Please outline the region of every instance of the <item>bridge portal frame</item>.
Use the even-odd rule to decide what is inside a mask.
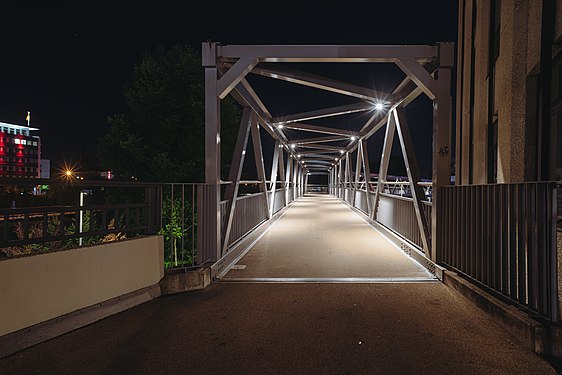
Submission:
[[[205,42],[202,46],[203,65],[205,72],[205,182],[212,187],[206,207],[208,229],[203,246],[219,260],[227,251],[229,230],[236,199],[235,193],[240,182],[239,172],[244,159],[245,148],[237,144],[230,175],[234,186],[229,189],[225,228],[221,221],[220,133],[220,101],[230,94],[245,108],[241,129],[242,135],[247,127],[251,129],[258,172],[268,218],[272,216],[273,202],[268,202],[268,191],[276,191],[278,163],[286,203],[288,199],[288,187],[292,186],[295,199],[307,184],[308,174],[327,173],[332,184],[341,190],[341,185],[352,184],[356,188],[363,183],[360,179],[361,169],[369,176],[366,140],[387,124],[387,129],[379,173],[379,189],[386,175],[391,144],[395,129],[398,133],[414,200],[416,214],[426,256],[434,262],[439,260],[439,241],[430,241],[438,236],[440,204],[439,187],[451,184],[451,70],[454,64],[454,43],[439,43],[435,45],[222,45],[216,42]],[[249,73],[350,96],[363,100],[359,103],[274,118],[246,79]],[[334,62],[357,63],[394,63],[406,74],[406,78],[389,94],[315,75],[284,68],[258,67],[262,63],[300,62],[327,63]],[[419,211],[423,194],[418,184],[417,164],[403,109],[423,92],[433,101],[433,120],[432,172],[433,188],[431,226]],[[390,110],[383,118],[374,113],[357,133],[302,123],[308,120],[372,110],[374,103],[382,101]],[[259,130],[260,125],[274,138],[276,147],[269,190],[264,172]],[[314,153],[309,159],[295,152],[293,143],[280,131],[283,127],[314,133],[317,137],[298,141],[299,145]],[[323,163],[322,155],[338,152],[342,154],[333,165]],[[344,149],[325,144],[338,138],[352,140]],[[379,191],[377,188],[374,206],[368,205],[369,217],[375,218]],[[357,149],[357,161],[354,181],[350,153]],[[288,153],[287,164],[283,175],[283,152]],[[369,177],[364,182],[369,192]]]

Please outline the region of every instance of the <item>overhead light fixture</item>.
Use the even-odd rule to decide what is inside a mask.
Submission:
[[[296,144],[294,143],[293,143],[289,146],[293,149],[297,148],[296,147]]]
[[[351,138],[351,141],[354,141],[358,138],[355,136],[351,136],[350,140]]]
[[[340,150],[340,154],[344,154],[345,151],[344,150]]]
[[[283,129],[284,127],[284,125],[282,124],[280,124],[278,125],[277,126],[278,129]]]
[[[384,104],[381,102],[377,102],[374,107],[377,111],[380,111],[384,109]]]
[[[300,158],[301,158],[301,154],[298,154],[297,157]]]

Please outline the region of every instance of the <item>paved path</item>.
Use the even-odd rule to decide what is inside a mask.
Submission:
[[[202,291],[162,297],[91,325],[33,347],[0,361],[0,374],[81,374],[268,374],[487,374],[556,374],[551,366],[505,332],[472,304],[439,282],[364,283],[229,283],[219,282]],[[300,199],[281,221],[271,229],[239,263],[248,266],[243,270],[231,270],[225,278],[282,277],[364,277],[393,279],[399,277],[432,279],[422,268],[385,240],[342,204],[327,196]]]
[[[0,374],[77,374],[81,375],[98,374],[363,374],[527,374],[547,375],[555,373],[549,364],[520,344],[468,302],[440,283],[386,284],[283,284],[217,283],[202,291],[160,298],[94,324],[38,345],[0,361]]]
[[[232,269],[221,279],[225,280],[261,278],[308,278],[312,279],[341,278],[367,278],[386,281],[397,280],[428,281],[433,279],[432,275],[420,265],[402,252],[399,248],[392,244],[355,212],[335,197],[321,194],[312,194],[296,200],[283,217],[268,230],[265,234],[237,264],[245,269]]]

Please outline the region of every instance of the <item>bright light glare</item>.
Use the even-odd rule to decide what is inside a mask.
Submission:
[[[350,139],[352,140],[350,141],[355,141],[357,138],[354,136],[353,135]]]
[[[276,128],[280,129],[283,129],[284,127],[284,125],[280,124],[276,126],[278,127]]]
[[[344,154],[344,150],[340,150],[340,154]]]
[[[384,107],[384,106],[381,102],[377,102],[375,105],[375,109],[379,111],[383,109]]]
[[[65,173],[66,176],[71,176],[72,175],[72,171],[68,170],[66,170]]]
[[[289,146],[293,149],[297,148],[296,147],[296,143],[295,145],[294,143]]]

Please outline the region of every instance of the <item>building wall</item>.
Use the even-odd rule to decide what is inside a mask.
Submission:
[[[496,113],[489,114],[491,104],[490,95],[494,96],[497,112],[497,183],[504,183],[536,180],[537,152],[537,88],[540,69],[542,0],[501,0],[499,55],[495,64],[495,76],[490,66],[491,0],[459,0],[459,44],[457,82],[459,88],[457,102],[457,134],[456,177],[459,184],[480,184],[489,182],[488,174],[490,153],[489,142],[489,125],[496,117]],[[562,32],[561,0],[557,0],[556,32],[559,36]],[[476,10],[475,21],[472,13],[474,6]],[[474,107],[470,107],[472,92]],[[472,163],[469,160],[472,147]],[[491,86],[494,93],[488,92]]]
[[[17,134],[9,134],[5,132],[0,132],[0,176],[4,177],[25,178],[38,178],[40,174],[39,162],[40,164],[40,141],[39,137]]]

